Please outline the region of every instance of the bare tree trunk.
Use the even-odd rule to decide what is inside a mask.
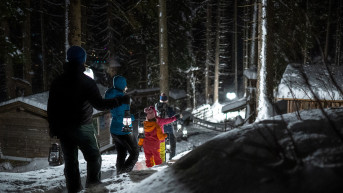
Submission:
[[[216,34],[216,40],[215,57],[215,63],[214,80],[214,89],[213,102],[216,103],[218,102],[219,98],[218,93],[219,95],[219,67],[220,57],[219,59],[220,53],[220,0],[218,0],[217,17]]]
[[[187,92],[186,90],[187,96],[187,108],[191,109],[192,105],[191,98],[191,88],[192,90],[191,85],[191,78],[189,72],[187,75],[187,88],[186,86]]]
[[[29,83],[29,86],[25,91],[24,95],[28,95],[32,94],[32,75],[33,75],[31,63],[32,63],[31,56],[31,22],[30,18],[31,15],[30,10],[31,6],[30,4],[30,0],[25,0],[25,17],[22,28],[23,28],[23,59],[23,79]]]
[[[81,46],[81,0],[72,0],[70,1],[69,10],[69,22],[70,20],[69,27],[69,40],[70,45],[74,45]]]
[[[325,47],[324,52],[324,61],[327,61],[328,55],[329,39],[330,28],[331,18],[331,0],[329,0],[329,8],[327,22],[326,37]]]
[[[258,42],[257,48],[258,46],[257,52],[260,54],[262,47],[262,7],[261,3],[264,0],[257,0],[261,2],[258,4],[258,19],[257,17],[258,23],[258,32],[257,30],[258,38]],[[259,111],[259,104],[260,106],[259,98],[262,97],[260,93],[261,93],[261,88],[260,84],[261,80],[260,73],[262,65],[260,58],[261,57],[258,57],[257,74],[256,95],[256,115],[258,115]]]
[[[169,95],[169,84],[168,65],[168,48],[167,31],[168,33],[167,26],[166,5],[166,1],[164,0],[159,0],[159,53],[160,73],[160,91],[165,93],[168,97]]]
[[[212,14],[212,8],[211,3],[209,0],[207,3],[207,12],[206,31],[206,53],[205,72],[205,94],[206,104],[209,104],[209,95],[210,97],[209,90],[209,71],[210,61],[211,46],[212,42],[211,39],[211,34],[212,18],[211,20]]]
[[[1,97],[1,101],[3,99],[5,100],[10,99],[15,97],[15,87],[14,89],[12,78],[14,74],[13,69],[13,64],[9,55],[6,55],[2,58],[0,58],[0,63],[5,67],[3,68],[5,75],[5,87],[4,89],[6,93],[6,96]],[[4,31],[4,35],[5,37],[9,37],[10,35],[9,24],[7,20],[3,20],[1,24],[1,27]]]
[[[254,6],[252,14],[253,12],[253,17],[251,33],[251,37],[250,52],[250,65],[248,66],[256,66],[256,38],[257,40],[256,33],[256,29],[258,21],[257,20],[258,11],[257,0],[254,0]]]
[[[336,65],[340,65],[341,51],[342,32],[342,15],[341,17],[342,9],[342,1],[340,1],[338,2],[337,13],[338,17],[337,19],[336,36],[336,44],[335,59],[335,63]]]
[[[269,101],[270,95],[268,86],[270,80],[267,79],[271,77],[270,71],[270,67],[269,65],[271,61],[268,57],[268,38],[269,34],[267,32],[268,27],[267,18],[269,17],[267,14],[267,0],[261,0],[261,4],[259,7],[259,41],[258,45],[259,55],[258,65],[257,78],[257,111],[256,109],[257,115],[257,119],[260,120],[268,118],[272,116],[272,107],[270,99]]]
[[[70,2],[69,0],[65,0],[65,59],[67,58],[66,53],[67,55],[67,51],[69,47],[69,32],[70,26],[69,28],[70,23],[69,14],[70,6]]]
[[[237,0],[235,0],[234,3],[234,58],[235,70],[234,68],[235,74],[234,80],[235,92],[238,97],[238,69],[237,52],[238,52],[237,47],[237,32],[238,34],[237,27]]]
[[[195,89],[196,85],[196,78],[194,72],[194,70],[192,70],[191,73],[192,89],[193,105],[193,109],[196,109],[197,104],[196,99],[196,87]]]
[[[310,24],[308,20],[306,20],[306,33],[305,31],[306,35],[305,44],[303,51],[304,58],[303,59],[303,64],[306,64],[308,60],[308,49],[309,41],[308,34],[310,31]],[[308,15],[309,7],[308,0],[306,2],[306,15]]]
[[[108,55],[106,59],[109,61],[113,60],[114,62],[115,58],[115,55],[114,57],[115,50],[114,36],[112,31],[111,31],[110,29],[108,33],[109,37],[109,42],[107,46],[108,48]],[[113,3],[112,1],[108,1],[107,4],[107,16],[108,14],[107,21],[107,25],[109,26],[113,26],[113,20],[111,16],[112,12],[112,7],[111,3]],[[106,72],[108,73],[111,78],[112,78],[117,75],[117,68],[113,66],[109,66],[109,65],[105,68],[107,68]],[[107,86],[111,86],[113,85],[109,85]],[[108,81],[111,82],[113,81]],[[109,28],[111,29],[111,27]]]
[[[43,7],[44,0],[41,0],[40,2],[41,16],[40,14],[41,20],[41,43],[42,61],[41,65],[42,71],[42,77],[43,87],[43,91],[47,91],[48,89],[47,75],[45,59],[46,58],[45,53],[45,41],[44,18],[44,10],[43,12],[44,6]]]
[[[244,37],[243,50],[243,70],[246,69],[248,69],[249,65],[249,59],[248,55],[249,53],[248,49],[249,43],[248,39],[250,38],[248,37],[249,31],[249,23],[248,25],[249,17],[249,6],[245,6],[244,9],[244,32],[243,39]],[[246,89],[248,85],[247,78],[244,78],[244,85],[243,91],[246,91]],[[249,4],[249,0],[245,0],[245,3],[246,5]]]

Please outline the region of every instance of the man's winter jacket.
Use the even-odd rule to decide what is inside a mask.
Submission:
[[[125,101],[126,104],[129,99],[128,97],[117,98],[109,100],[103,99],[94,80],[83,73],[85,69],[83,64],[71,63],[66,63],[64,66],[64,73],[55,79],[52,84],[50,89],[47,109],[50,132],[50,136],[55,136],[59,137],[69,130],[75,129],[83,125],[92,123],[93,107],[99,110],[108,110],[120,105]]]
[[[162,118],[169,118],[174,116],[175,114],[175,113],[172,107],[170,107],[167,103],[163,103],[159,102],[155,104],[155,108],[157,111],[158,116]],[[170,124],[165,124],[163,128],[161,125],[163,132],[169,133],[172,133],[173,131],[173,126]]]

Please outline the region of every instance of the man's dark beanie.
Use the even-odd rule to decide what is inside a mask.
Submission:
[[[86,52],[82,47],[78,46],[72,46],[68,49],[67,54],[67,58],[68,62],[73,63],[80,64],[84,64],[86,61],[87,56]]]

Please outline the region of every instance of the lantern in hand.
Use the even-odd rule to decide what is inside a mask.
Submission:
[[[138,138],[145,138],[144,129],[144,128],[142,124],[143,123],[140,123],[138,129]]]
[[[187,139],[188,136],[186,135],[188,134],[187,129],[185,126],[182,131],[182,137],[183,139]]]
[[[132,132],[132,122],[131,115],[129,110],[126,110],[124,114],[123,121],[123,125],[122,132]]]
[[[165,143],[166,153],[170,153],[171,151],[170,142],[168,138],[165,140]]]

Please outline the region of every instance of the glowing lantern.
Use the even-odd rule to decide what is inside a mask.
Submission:
[[[124,127],[123,125],[122,132],[132,132],[132,122],[131,115],[129,110],[126,110],[124,114],[123,123]]]

